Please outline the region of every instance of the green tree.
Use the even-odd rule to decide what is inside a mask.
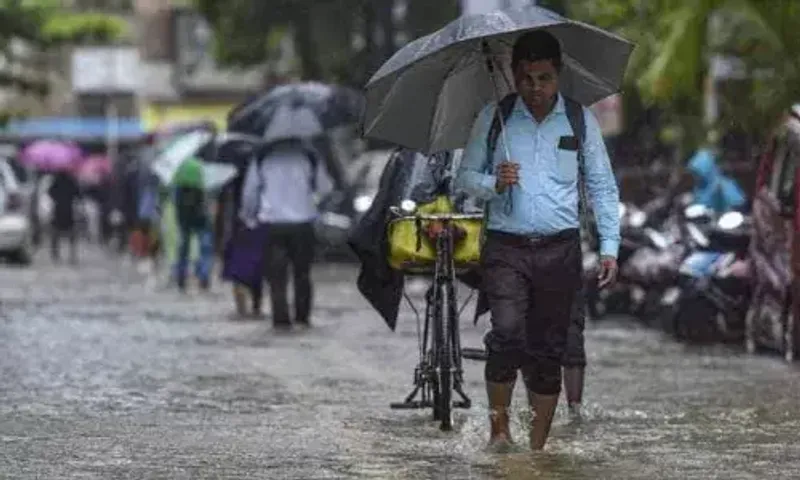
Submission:
[[[536,2],[537,6],[543,7],[562,15],[568,15],[568,8],[566,0],[539,0]]]
[[[407,34],[412,38],[418,38],[428,34],[442,27],[459,16],[460,12],[460,0],[439,0],[435,1],[423,0],[407,0],[408,7],[404,26]]]
[[[197,8],[213,26],[217,37],[217,58],[224,64],[239,66],[250,66],[270,61],[279,42],[287,35],[292,35],[303,78],[362,85],[370,76],[396,49],[395,34],[401,28],[412,38],[429,33],[457,16],[459,0],[409,0],[407,4],[406,21],[398,26],[394,16],[396,0],[194,0]]]
[[[251,66],[270,61],[274,56],[280,43],[286,35],[291,35],[298,56],[303,78],[321,78],[326,74],[325,62],[330,52],[339,62],[342,57],[341,50],[350,39],[346,30],[352,28],[354,9],[357,16],[358,0],[272,0],[268,2],[261,0],[196,0],[197,8],[213,27],[216,37],[216,56],[222,64],[234,66]]]
[[[737,28],[727,36],[727,52],[744,59],[750,79],[741,97],[730,99],[727,105],[730,117],[729,122],[736,124],[757,137],[763,137],[771,132],[777,121],[782,120],[789,107],[800,101],[800,9],[799,1],[775,0],[768,2],[753,1],[741,6],[734,24]]]
[[[800,100],[800,29],[795,28],[800,20],[800,3],[792,0],[698,0],[690,2],[678,2],[666,0],[609,0],[602,2],[580,0],[572,3],[572,14],[604,28],[616,30],[637,43],[627,77],[628,84],[634,86],[648,104],[657,105],[669,112],[684,148],[692,148],[706,140],[708,128],[739,129],[756,136],[763,135],[792,103]],[[703,125],[703,94],[710,58],[717,54],[731,55],[744,60],[751,79],[736,86],[739,93],[733,101],[729,100],[717,125]]]

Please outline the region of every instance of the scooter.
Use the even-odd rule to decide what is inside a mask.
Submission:
[[[672,225],[677,223],[673,220],[676,205],[679,209],[686,200],[668,192],[655,198],[636,210],[623,230],[623,247],[620,252],[627,252],[625,259],[620,265],[620,284],[627,293],[626,313],[638,318],[645,324],[651,323],[650,319],[657,316],[664,291],[674,284],[674,278],[686,250],[680,239],[680,234]]]
[[[588,314],[594,320],[598,320],[609,314],[632,314],[643,300],[647,285],[642,285],[636,275],[637,268],[631,268],[631,264],[639,261],[650,252],[666,248],[667,241],[659,232],[647,226],[647,216],[643,211],[632,205],[625,205],[621,221],[621,241],[618,258],[620,273],[617,283],[613,287],[605,289],[598,289],[596,281],[588,281],[586,293]],[[591,279],[596,278],[597,268],[588,271],[592,275]]]
[[[692,241],[691,252],[682,263],[678,273],[677,285],[666,303],[664,324],[668,331],[681,340],[701,343],[718,342],[741,344],[744,337],[745,319],[751,295],[749,262],[746,257],[750,236],[750,220],[739,212],[729,212],[719,217],[707,232],[692,223],[685,225]]]

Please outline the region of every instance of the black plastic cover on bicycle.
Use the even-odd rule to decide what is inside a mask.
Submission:
[[[421,205],[430,202],[441,192],[446,192],[454,202],[456,211],[466,213],[481,213],[480,205],[463,193],[451,191],[452,179],[460,161],[460,155],[449,152],[428,157],[406,149],[398,149],[390,158],[384,169],[379,182],[379,189],[369,209],[351,232],[348,242],[362,265],[357,284],[359,290],[374,308],[379,312],[390,328],[395,329],[402,294],[405,274],[392,268],[388,261],[387,227],[395,215],[390,211],[392,207],[401,207],[405,199]],[[479,279],[462,273],[458,277],[465,283],[474,287],[478,285]]]

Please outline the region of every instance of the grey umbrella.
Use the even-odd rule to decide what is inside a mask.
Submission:
[[[585,105],[590,105],[618,91],[634,44],[619,37],[592,26],[565,18],[540,6],[522,9],[498,11],[486,14],[461,17],[434,33],[409,43],[385,63],[366,85],[367,104],[362,127],[365,136],[390,142],[427,153],[460,148],[466,143],[472,125],[478,113],[488,102],[497,100],[514,89],[510,69],[511,49],[516,38],[522,34],[537,29],[547,30],[558,38],[562,46],[564,68],[560,77],[561,92]]]
[[[323,127],[316,114],[307,107],[303,106],[295,108],[290,105],[280,105],[276,110],[263,134],[263,142],[268,143],[288,139],[310,138],[318,136],[324,133]]]

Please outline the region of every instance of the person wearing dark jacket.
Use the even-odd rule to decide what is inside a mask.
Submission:
[[[80,188],[75,178],[68,173],[63,171],[55,174],[53,182],[49,189],[48,193],[54,204],[54,210],[52,222],[51,243],[51,256],[54,262],[60,261],[60,241],[62,237],[67,237],[70,245],[70,261],[74,264],[78,263],[75,203],[80,198]]]
[[[433,200],[436,194],[444,190],[451,194],[458,211],[468,200],[461,191],[451,191],[450,179],[444,177],[452,168],[453,155],[449,152],[439,154],[435,163],[409,149],[397,149],[390,157],[380,177],[377,192],[369,208],[353,229],[348,239],[348,244],[361,263],[357,284],[358,290],[380,315],[390,329],[395,330],[405,282],[404,273],[392,269],[388,262],[388,251],[387,226],[391,218],[390,207],[399,206],[403,200],[411,200],[421,205]],[[459,276],[459,280],[471,288],[479,287],[479,276],[474,272],[468,272]],[[488,310],[485,302],[479,301],[475,318]],[[421,170],[421,163],[431,167],[424,175],[414,175]]]

